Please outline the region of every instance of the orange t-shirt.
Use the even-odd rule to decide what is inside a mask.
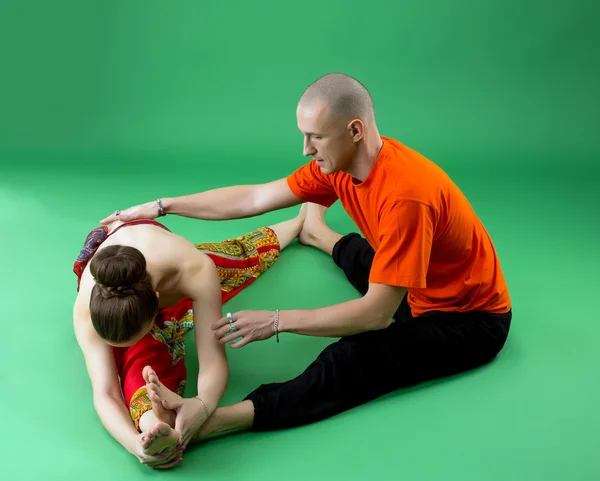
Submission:
[[[302,166],[287,178],[291,190],[304,201],[330,206],[338,199],[374,250],[375,254],[369,277],[369,282],[408,287],[408,301],[414,317],[431,310],[450,311],[465,311],[476,310],[494,313],[505,313],[512,307],[506,282],[493,244],[486,230],[464,195],[441,168],[423,156],[394,139],[382,137],[384,144],[370,173],[362,183],[342,171],[326,176],[314,160]]]

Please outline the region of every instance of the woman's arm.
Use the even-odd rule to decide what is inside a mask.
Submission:
[[[76,303],[74,311],[74,330],[79,345],[83,353],[93,390],[93,401],[95,409],[103,425],[112,436],[118,442],[130,453],[135,456],[143,463],[153,467],[160,465],[171,460],[162,456],[146,456],[138,440],[142,436],[136,429],[126,405],[123,401],[114,359],[111,347],[102,340],[93,329],[87,310]]]
[[[189,262],[182,271],[181,289],[185,296],[191,299],[194,313],[194,330],[199,368],[197,384],[198,399],[184,399],[177,410],[176,429],[182,437],[182,444],[186,446],[200,427],[219,404],[227,386],[229,375],[229,367],[224,348],[215,338],[211,325],[222,317],[222,297],[220,281],[214,264],[210,258],[193,248],[195,252],[190,251]]]
[[[215,410],[224,394],[229,379],[229,368],[224,347],[215,338],[211,325],[222,317],[222,295],[219,278],[213,263],[210,259],[206,258],[201,268],[195,271],[194,277],[190,279],[190,285],[193,286],[192,297],[194,313],[194,329],[199,367],[198,384],[198,395],[205,403],[210,414]]]
[[[83,354],[88,372],[92,385],[94,406],[99,417],[104,426],[115,439],[132,454],[135,454],[135,445],[138,434],[122,397],[111,347],[100,339],[94,331],[89,322],[79,316],[74,315],[74,328],[76,337]]]
[[[94,406],[99,417],[104,426],[115,439],[132,454],[135,454],[135,446],[138,433],[134,425],[127,408],[123,401],[114,359],[111,347],[102,340],[94,331],[89,317],[85,315],[85,310],[76,304],[73,319],[76,338],[84,356],[86,366],[92,385]]]

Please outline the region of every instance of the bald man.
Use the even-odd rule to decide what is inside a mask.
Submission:
[[[493,242],[467,199],[438,165],[393,138],[381,136],[376,125],[373,102],[369,92],[357,79],[335,72],[318,79],[307,88],[298,102],[297,121],[304,140],[304,155],[312,159],[285,178],[258,185],[233,186],[180,197],[163,198],[121,211],[120,220],[149,219],[168,214],[214,220],[245,218],[307,202],[317,204],[309,206],[300,241],[329,253],[360,295],[356,299],[318,309],[267,311],[241,311],[232,315],[238,331],[231,335],[225,318],[214,324],[215,337],[225,344],[237,339],[236,348],[284,333],[341,338],[330,344],[304,372],[290,381],[260,386],[239,404],[217,408],[197,437],[232,429],[275,430],[311,423],[340,413],[401,388],[470,370],[491,362],[504,347],[513,314],[508,289]],[[343,235],[332,231],[325,223],[325,209],[339,200],[362,234],[354,233]],[[181,400],[158,383],[155,394],[174,410]],[[114,214],[100,222],[109,222],[117,218]]]

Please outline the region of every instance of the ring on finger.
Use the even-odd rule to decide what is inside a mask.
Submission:
[[[232,333],[236,331],[237,329],[233,320],[232,315],[232,314],[228,312],[226,315],[229,325],[229,331]]]

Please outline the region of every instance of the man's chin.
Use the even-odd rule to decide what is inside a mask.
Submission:
[[[323,164],[318,163],[318,165],[323,174],[328,175],[329,175],[334,172],[329,168],[330,167]]]

